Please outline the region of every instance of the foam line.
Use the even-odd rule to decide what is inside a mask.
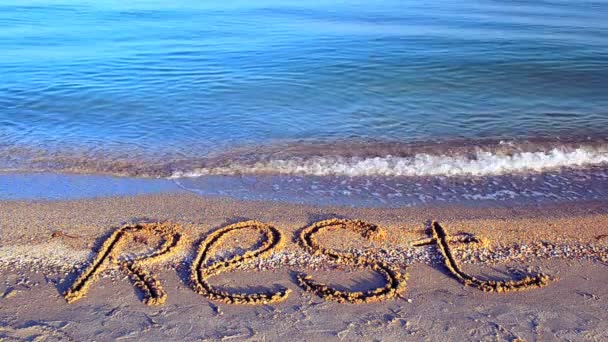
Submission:
[[[266,161],[259,161],[251,164],[233,163],[223,167],[201,168],[186,172],[180,171],[176,172],[169,178],[195,177],[209,175],[262,174],[329,176],[443,176],[451,177],[466,176],[487,176],[520,173],[536,173],[563,168],[582,167],[594,166],[608,163],[608,149],[602,148],[581,147],[577,148],[561,148],[557,147],[546,151],[518,152],[509,154],[489,151],[480,151],[467,155],[443,155],[417,154],[410,157],[401,157],[391,156],[366,158],[354,157],[319,157],[284,159],[273,159]]]

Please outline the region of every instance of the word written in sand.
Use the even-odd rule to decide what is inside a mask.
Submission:
[[[101,272],[106,268],[117,265],[129,275],[134,285],[142,291],[145,305],[159,305],[165,302],[167,295],[158,280],[143,268],[174,256],[183,248],[186,239],[179,225],[170,223],[147,223],[124,226],[114,231],[103,243],[97,255],[63,295],[70,304],[83,297]],[[256,221],[245,221],[223,227],[209,234],[196,248],[196,253],[190,269],[190,278],[194,291],[210,299],[231,304],[265,304],[284,301],[292,291],[287,289],[257,293],[235,293],[215,288],[209,283],[209,278],[224,272],[228,272],[249,261],[267,258],[284,247],[283,233],[275,227]],[[405,292],[407,275],[397,268],[371,257],[322,247],[316,235],[323,230],[347,230],[358,234],[369,241],[382,241],[386,233],[381,227],[358,220],[331,219],[317,222],[303,229],[298,237],[299,245],[312,255],[324,255],[335,263],[362,269],[370,269],[380,274],[384,280],[384,286],[363,292],[340,290],[314,280],[311,275],[297,274],[298,283],[305,291],[313,293],[325,299],[343,303],[367,303],[394,298]],[[438,222],[432,222],[432,237],[415,242],[413,246],[436,245],[445,266],[452,276],[463,284],[488,292],[504,292],[543,287],[551,281],[550,277],[544,274],[531,275],[519,280],[483,280],[467,274],[461,270],[451,250],[451,245],[458,243],[480,243],[479,239],[469,234],[450,236]],[[245,229],[254,229],[263,236],[260,245],[230,258],[213,260],[212,252],[223,245],[227,236]],[[159,245],[153,252],[134,258],[119,257],[130,237],[134,240],[141,240],[147,237],[161,239]]]

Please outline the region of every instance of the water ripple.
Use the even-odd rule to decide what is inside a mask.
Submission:
[[[91,156],[129,155],[146,156],[155,161],[166,156],[195,159],[243,145],[271,145],[279,141],[341,141],[345,139],[376,139],[401,143],[466,138],[475,141],[486,137],[517,139],[536,137],[606,136],[608,124],[608,21],[608,2],[526,1],[443,1],[427,2],[387,0],[377,1],[240,1],[232,2],[156,1],[152,2],[103,0],[97,2],[63,1],[59,3],[8,0],[0,6],[0,144],[68,156],[74,149]]]

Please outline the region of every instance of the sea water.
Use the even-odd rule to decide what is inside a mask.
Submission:
[[[608,194],[602,186],[608,160],[608,1],[523,1],[298,0],[220,1],[8,0],[0,3],[0,170],[61,172],[166,178],[196,193],[225,195],[243,198],[352,203],[406,205],[441,200],[548,198],[554,200],[601,199]],[[525,183],[532,178],[546,181]],[[456,197],[448,194],[461,188]]]

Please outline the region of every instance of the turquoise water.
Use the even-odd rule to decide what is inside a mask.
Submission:
[[[608,136],[608,1],[390,1],[293,1],[289,0],[229,1],[144,1],[6,0],[0,7],[0,170],[53,170],[157,176],[251,173],[293,173],[362,176],[387,175],[388,169],[402,170],[395,175],[420,176],[412,169],[435,170],[438,163],[453,165],[442,174],[495,174],[528,169],[520,165],[536,162],[534,170],[564,166],[606,163],[604,138]],[[481,170],[479,165],[460,164],[480,159],[501,167]],[[461,157],[445,162],[435,160],[452,152]],[[493,160],[492,156],[502,153],[516,158]],[[477,147],[491,155],[487,159],[472,150]],[[522,152],[542,153],[534,158],[516,154]],[[517,146],[504,152],[504,141]],[[500,168],[506,163],[515,167]]]

